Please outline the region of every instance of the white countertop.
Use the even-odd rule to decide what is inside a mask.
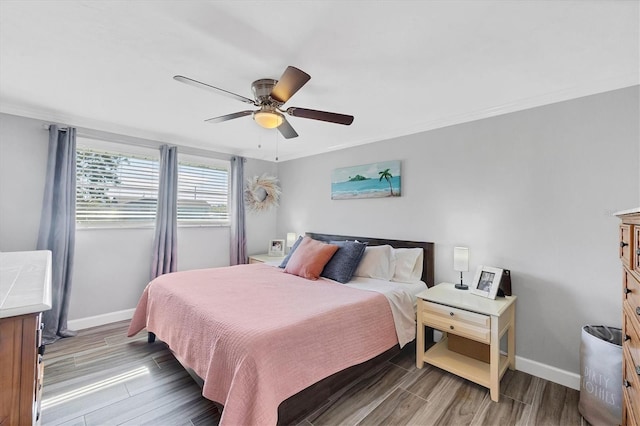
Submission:
[[[52,306],[51,287],[51,251],[45,250],[37,251],[7,252],[0,252],[0,318],[10,317],[49,310]]]
[[[417,294],[417,297],[425,300],[474,312],[482,313],[488,315],[500,316],[516,299],[516,296],[497,297],[495,300],[483,297],[470,292],[469,290],[460,290],[455,288],[454,284],[450,283],[441,283],[432,287]]]

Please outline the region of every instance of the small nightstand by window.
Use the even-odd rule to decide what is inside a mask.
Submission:
[[[249,264],[260,263],[266,263],[277,266],[281,263],[285,256],[270,256],[266,254],[257,254],[249,256]]]

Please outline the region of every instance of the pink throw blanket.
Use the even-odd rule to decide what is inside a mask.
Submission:
[[[305,388],[332,374],[370,359],[398,343],[391,311],[387,299],[380,293],[355,289],[327,280],[312,281],[284,273],[276,268],[261,263],[220,268],[178,272],[158,277],[146,287],[133,316],[128,335],[133,336],[145,327],[163,341],[191,368],[204,380],[203,396],[224,405],[220,425],[276,425],[277,410],[280,403]]]

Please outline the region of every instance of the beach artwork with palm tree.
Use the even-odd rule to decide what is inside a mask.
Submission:
[[[401,161],[395,160],[335,169],[332,174],[331,191],[331,198],[336,200],[349,199],[371,198],[394,197],[401,195]]]

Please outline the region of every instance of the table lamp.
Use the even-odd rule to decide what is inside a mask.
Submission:
[[[286,234],[286,245],[289,250],[290,250],[293,245],[295,244],[297,236],[296,233],[292,232],[290,232]]]
[[[454,247],[454,270],[459,271],[460,273],[460,284],[455,284],[455,288],[462,290],[467,290],[468,286],[463,283],[463,272],[468,271],[469,261],[469,249],[465,247]]]

